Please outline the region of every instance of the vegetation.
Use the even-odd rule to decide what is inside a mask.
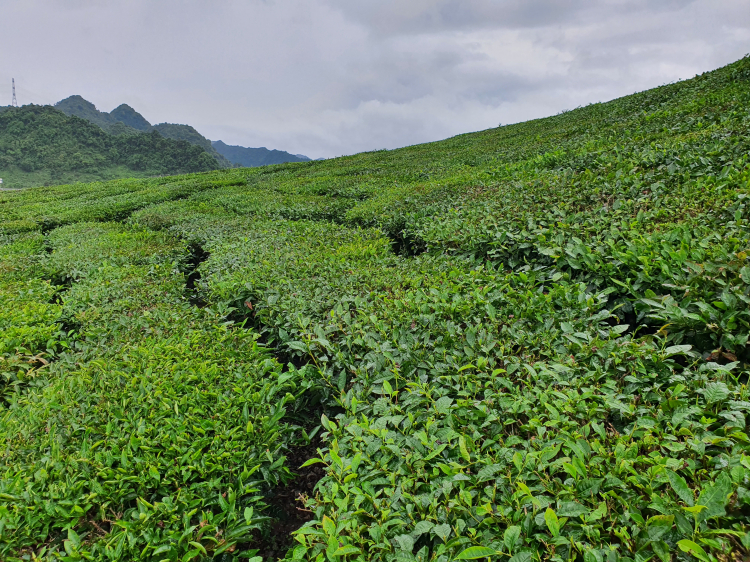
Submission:
[[[75,94],[55,104],[54,108],[69,116],[83,119],[109,134],[118,137],[139,137],[132,139],[123,138],[103,143],[111,145],[126,144],[137,150],[148,146],[151,153],[148,157],[149,163],[143,160],[144,154],[136,155],[129,161],[122,161],[118,147],[110,148],[114,158],[105,158],[90,149],[91,129],[83,132],[79,124],[71,126],[76,122],[47,117],[44,121],[25,119],[21,129],[6,132],[5,144],[9,146],[10,155],[0,161],[6,184],[18,187],[61,184],[77,181],[94,181],[128,177],[143,177],[239,166],[251,167],[289,162],[301,162],[310,160],[300,155],[292,155],[283,151],[225,145],[220,141],[214,144],[189,125],[163,123],[152,125],[129,105],[122,104],[109,113],[100,111],[90,102]],[[183,162],[175,167],[172,154],[179,145],[159,143],[153,135],[154,131],[166,139],[186,142],[203,149],[215,162],[209,165],[187,165]],[[72,144],[82,143],[86,146],[65,146],[57,162],[36,158],[34,164],[20,163],[9,157],[18,151],[19,135],[26,138],[21,140],[25,150],[41,153],[59,153],[59,137],[76,137]],[[186,159],[198,158],[198,152],[192,151]],[[0,112],[11,108],[0,106]],[[54,131],[54,127],[61,127],[62,131]],[[141,138],[144,133],[151,136]],[[159,153],[166,148],[165,154]],[[41,130],[34,130],[41,125]],[[74,131],[67,130],[72,126]]]
[[[191,126],[165,123],[152,126],[143,116],[126,104],[122,104],[110,113],[100,111],[90,102],[75,94],[55,104],[55,108],[68,115],[82,118],[110,133],[115,135],[149,133],[156,131],[165,138],[185,141],[193,145],[201,147],[212,157],[217,161],[219,169],[232,167],[232,163],[214,149],[210,141],[204,137]]]
[[[202,149],[183,142],[166,139],[157,133],[113,136],[77,117],[69,117],[49,106],[27,105],[0,113],[0,171],[4,187],[22,187],[78,181],[93,181],[129,177],[142,177],[212,170],[218,167],[215,161]]]
[[[86,100],[80,95],[74,95],[56,103],[53,107],[69,116],[75,116],[85,120],[97,126],[111,134],[133,134],[137,133],[139,129],[109,113],[100,111],[90,102]]]
[[[229,168],[234,166],[225,156],[221,154],[215,149],[210,140],[206,139],[191,126],[187,125],[164,123],[153,125],[152,130],[158,131],[163,137],[173,139],[186,141],[194,145],[199,146],[216,159],[221,168]]]
[[[150,132],[151,125],[142,115],[126,104],[122,104],[110,112],[111,116],[118,121],[130,127],[142,132]]]
[[[254,560],[281,522],[273,507],[281,487],[312,467],[325,468],[314,494],[303,499],[312,519],[295,532],[285,559],[323,561],[581,560],[585,562],[731,561],[750,555],[750,440],[747,436],[750,305],[750,57],[694,79],[542,119],[394,151],[382,151],[323,161],[0,194],[2,408],[0,415],[0,557],[9,560]],[[287,460],[311,442],[318,452],[299,469]]]

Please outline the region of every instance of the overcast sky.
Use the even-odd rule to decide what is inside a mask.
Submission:
[[[593,102],[604,101],[721,67],[750,52],[750,2],[746,0],[54,0],[0,0],[0,105],[10,104],[10,79],[15,76],[19,103],[48,104],[78,93],[105,112],[127,102],[151,122],[189,123],[206,137],[232,144],[277,148],[318,158],[414,144],[548,115]]]

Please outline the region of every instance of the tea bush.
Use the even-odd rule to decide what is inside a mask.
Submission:
[[[486,560],[616,562],[740,560],[750,554],[750,440],[747,436],[750,305],[750,115],[749,58],[692,79],[551,117],[460,136],[435,143],[323,161],[142,180],[46,188],[0,195],[0,280],[4,400],[0,412],[0,553],[7,560],[255,560],[262,540],[284,523],[267,506],[276,488],[296,478],[288,456],[320,429],[317,454],[305,463],[325,468],[314,495],[296,504],[313,518],[295,532],[285,559],[321,562]]]
[[[203,554],[239,553],[237,549],[263,521],[263,495],[269,487],[289,479],[283,456],[288,444],[305,438],[283,418],[288,408],[297,409],[309,384],[298,371],[282,373],[280,365],[258,346],[256,333],[232,329],[215,311],[199,310],[185,301],[183,277],[179,269],[180,243],[174,239],[109,223],[80,223],[52,231],[47,239],[52,251],[44,265],[56,278],[74,280],[57,311],[77,326],[76,333],[48,373],[46,383],[9,396],[0,424],[3,445],[0,502],[3,557],[20,557],[33,551],[66,559],[187,559]]]

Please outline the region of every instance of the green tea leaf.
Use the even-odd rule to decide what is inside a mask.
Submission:
[[[603,562],[603,558],[599,552],[594,550],[587,550],[584,554],[584,562]]]
[[[358,554],[362,551],[358,548],[350,545],[346,545],[340,547],[334,551],[333,556],[342,556]]]
[[[442,525],[437,525],[433,527],[432,532],[439,537],[445,542],[446,542],[451,533],[451,526],[448,524],[440,524]]]
[[[419,521],[415,526],[412,535],[415,537],[428,532],[434,527],[433,523],[429,521]]]
[[[728,387],[723,382],[711,382],[706,385],[704,392],[704,396],[708,404],[712,404],[726,400],[730,394]]]
[[[455,560],[470,560],[488,557],[497,555],[499,553],[493,549],[487,547],[481,546],[473,546],[466,549],[456,556]]]
[[[699,545],[692,541],[684,539],[677,542],[678,547],[683,551],[694,556],[703,562],[710,562],[709,558],[703,549]]]
[[[459,448],[461,455],[467,462],[471,462],[471,458],[468,450],[466,445],[466,441],[464,437],[460,435],[459,440]]]
[[[652,549],[663,562],[671,562],[671,550],[669,546],[666,542],[662,541],[656,541],[652,543]]]
[[[674,516],[670,515],[659,515],[651,517],[647,521],[647,531],[649,540],[654,541],[658,540],[671,529],[674,521]]]
[[[667,469],[666,472],[671,486],[680,499],[689,506],[694,506],[694,497],[693,493],[689,488],[684,478],[673,471]]]
[[[665,349],[665,354],[669,356],[679,354],[684,354],[692,349],[692,345],[676,345],[674,346],[670,346]]]
[[[508,550],[508,551],[512,553],[520,537],[521,533],[521,528],[518,526],[510,526],[504,531],[503,541]]]
[[[551,508],[547,508],[545,512],[544,517],[546,524],[549,530],[553,537],[557,537],[560,532],[560,527],[557,515]]]
[[[725,471],[718,476],[716,481],[703,489],[698,499],[698,504],[705,505],[707,509],[701,513],[701,520],[705,520],[709,518],[722,516],[726,515],[725,507],[733,490],[733,488],[730,476]]]
[[[571,517],[577,517],[585,514],[589,512],[589,509],[577,502],[562,502],[562,503],[557,511],[558,516]]]
[[[396,542],[398,542],[401,550],[407,552],[411,553],[413,551],[414,543],[414,539],[409,535],[403,534],[395,537]]]
[[[324,515],[322,521],[322,526],[327,536],[332,537],[336,536],[336,525],[331,519]]]

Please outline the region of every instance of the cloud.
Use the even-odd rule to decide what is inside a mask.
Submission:
[[[745,54],[750,38],[750,13],[744,0],[667,0],[659,2],[644,0],[379,0],[174,0],[117,2],[113,0],[5,0],[0,26],[5,52],[0,61],[0,103],[10,103],[10,78],[15,76],[20,103],[51,103],[78,93],[105,111],[127,102],[151,121],[189,123],[210,138],[248,146],[264,146],[320,157],[408,145],[555,113],[587,103],[606,100],[676,80],[732,62]],[[8,83],[8,102],[4,102],[2,84]]]

